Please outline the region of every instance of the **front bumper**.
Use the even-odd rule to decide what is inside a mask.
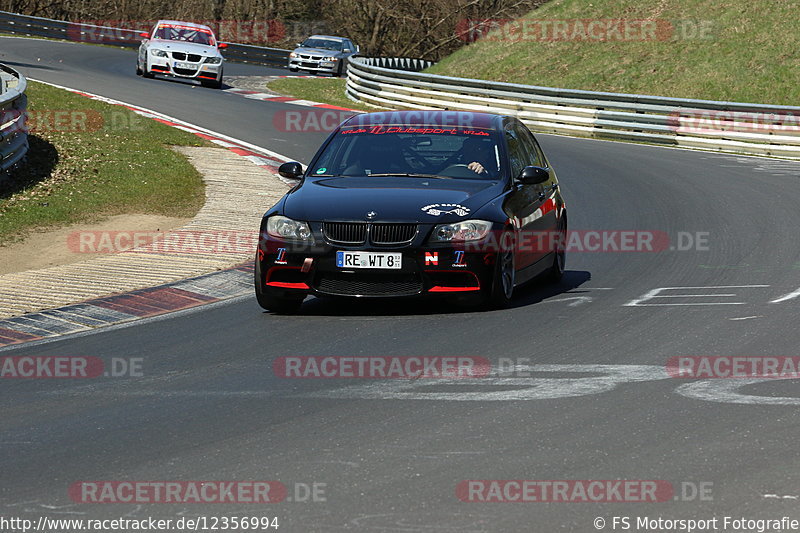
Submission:
[[[332,62],[320,61],[311,59],[291,58],[289,59],[288,68],[291,70],[301,70],[319,73],[325,73],[332,74],[338,72],[339,65],[342,60]]]
[[[169,57],[160,57],[151,55],[149,59],[150,71],[155,74],[164,75],[187,79],[195,79],[218,80],[219,78],[223,63],[215,64],[209,64],[202,61],[198,62],[178,61]]]
[[[453,296],[475,294],[490,283],[495,259],[495,253],[465,251],[453,245],[422,247],[346,247],[327,243],[310,246],[299,245],[269,238],[261,238],[256,268],[259,289],[283,297],[311,294],[319,296],[337,296],[361,298],[438,296],[447,295]],[[402,254],[402,265],[401,269],[345,268],[337,266],[337,251],[393,252]]]

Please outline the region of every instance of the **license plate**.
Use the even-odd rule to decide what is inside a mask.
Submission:
[[[351,268],[399,269],[401,268],[402,262],[402,253],[356,252],[337,251],[336,259],[337,267],[346,269]]]
[[[176,62],[175,61],[174,68],[187,69],[192,69],[196,68],[196,66],[190,63]]]

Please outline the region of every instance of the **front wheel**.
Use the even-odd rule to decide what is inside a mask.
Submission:
[[[154,78],[154,74],[148,70],[147,60],[146,62],[145,60],[144,67],[142,70],[142,77],[150,79]]]
[[[279,314],[295,314],[299,311],[304,299],[305,298],[285,298],[273,296],[268,293],[260,293],[256,290],[256,297],[259,304],[263,309]]]
[[[205,87],[217,89],[221,89],[223,85],[223,73],[221,70],[220,75],[218,80],[201,80],[201,85]]]
[[[565,220],[559,225],[558,236],[554,252],[554,258],[553,263],[547,274],[547,280],[552,283],[556,283],[560,282],[564,274],[565,268],[565,253],[567,234],[567,228],[566,219],[562,219]]]
[[[495,261],[495,267],[493,273],[492,281],[484,300],[485,305],[491,309],[502,309],[508,307],[512,301],[515,284],[515,250],[513,234],[509,232],[504,232],[500,241],[502,249],[497,253]]]

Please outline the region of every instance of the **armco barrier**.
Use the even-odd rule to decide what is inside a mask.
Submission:
[[[0,11],[0,33],[10,33],[20,35],[54,38],[73,41],[106,44],[131,48],[138,48],[142,40],[138,30],[108,27],[54,20]],[[224,58],[230,61],[287,67],[289,50],[255,46],[235,43],[225,43],[229,45],[222,52]]]
[[[27,98],[25,94],[27,83],[23,75],[8,66],[0,64],[0,171],[5,171],[17,163],[26,155],[28,148],[28,141],[25,126]]]
[[[442,76],[412,71],[417,69],[398,70],[384,58],[354,57],[349,61],[346,92],[352,99],[384,107],[412,109],[455,109],[516,115],[534,131],[604,139],[636,141],[729,152],[800,158],[800,107],[749,104],[563,89]]]

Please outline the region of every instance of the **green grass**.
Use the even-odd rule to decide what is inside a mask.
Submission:
[[[370,111],[375,111],[376,107],[371,107],[351,100],[346,96],[345,91],[346,80],[338,78],[283,78],[278,80],[272,81],[268,84],[269,89],[285,95],[307,100],[334,105],[351,109]]]
[[[96,222],[107,216],[136,213],[181,217],[193,216],[204,203],[204,187],[201,176],[185,157],[171,150],[170,146],[205,146],[207,142],[193,135],[142,117],[120,106],[114,106],[31,81],[27,89],[30,126],[28,163],[12,173],[9,179],[0,180],[0,245],[18,241],[33,229],[44,229],[84,222]],[[62,119],[57,125],[54,119],[59,115]]]
[[[733,101],[796,105],[800,102],[800,84],[795,83],[800,67],[800,33],[795,29],[799,4],[793,1],[711,0],[554,0],[521,18],[542,20],[587,19],[639,19],[704,22],[710,25],[710,38],[681,39],[675,36],[659,40],[601,42],[568,40],[543,42],[516,38],[491,37],[463,47],[426,71],[437,74],[555,87]],[[662,38],[671,34],[658,32]],[[687,31],[694,27],[687,23]]]

